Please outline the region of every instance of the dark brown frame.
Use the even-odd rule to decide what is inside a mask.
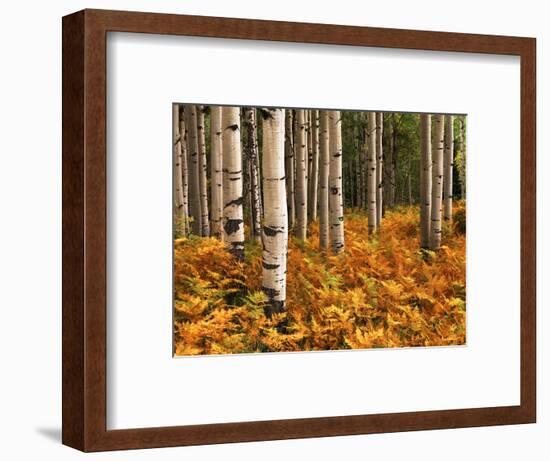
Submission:
[[[315,437],[524,423],[533,423],[536,419],[536,125],[536,43],[534,38],[512,37],[313,24],[97,10],[84,10],[63,18],[63,357],[63,424],[62,435],[63,443],[83,451],[93,451]],[[517,406],[315,418],[118,430],[106,430],[106,89],[106,37],[108,31],[180,35],[293,42],[511,55],[520,56],[521,64],[521,404]]]

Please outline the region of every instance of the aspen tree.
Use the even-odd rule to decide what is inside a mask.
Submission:
[[[259,177],[259,167],[258,150],[257,133],[256,112],[256,108],[246,108],[244,112],[244,122],[246,126],[246,141],[245,145],[246,153],[246,157],[249,167],[249,173],[251,205],[251,235],[257,243],[261,243],[261,197]]]
[[[311,173],[309,177],[309,182],[310,186],[309,188],[308,209],[310,221],[317,221],[317,206],[318,186],[319,164],[319,110],[311,110],[311,116],[312,116],[310,129],[311,131],[311,137],[310,135],[312,156],[311,167]]]
[[[185,235],[185,215],[184,204],[182,163],[183,159],[182,152],[182,143],[183,133],[180,132],[179,108],[179,104],[173,104],[173,152],[174,156],[173,161],[173,181],[174,203],[174,228],[177,235]]]
[[[376,149],[376,112],[368,112],[368,137],[367,160],[367,197],[368,231],[369,235],[377,231],[377,200]]]
[[[242,159],[240,135],[240,112],[239,107],[222,107],[222,124],[223,192],[223,218],[224,240],[229,246],[229,251],[239,259],[244,259],[244,238],[243,205]]]
[[[199,160],[199,181],[201,210],[201,236],[210,236],[209,212],[208,207],[208,193],[207,170],[206,141],[205,143],[205,112],[206,110],[204,106],[197,106],[197,124],[198,138]]]
[[[397,137],[397,129],[396,114],[392,113],[389,119],[388,124],[389,134],[388,139],[389,143],[389,147],[384,154],[385,158],[384,162],[385,170],[385,185],[384,189],[386,193],[385,203],[385,209],[395,206],[396,184],[396,159]]]
[[[329,126],[328,111],[322,110],[320,113],[320,124],[319,143],[320,163],[319,186],[319,203],[320,249],[325,252],[329,246],[329,182],[330,160],[329,137]]]
[[[288,225],[290,229],[294,228],[295,222],[295,162],[294,149],[293,126],[293,114],[291,109],[285,111],[285,172],[287,196],[288,216]]]
[[[443,205],[444,209],[443,214],[444,221],[452,222],[452,211],[453,189],[453,154],[454,140],[453,131],[454,117],[448,114],[445,118],[444,151],[444,164],[443,193]]]
[[[223,166],[222,159],[222,108],[219,106],[211,106],[211,120],[210,124],[211,136],[211,200],[212,228],[212,235],[219,239],[223,239],[223,230],[222,226],[223,220],[223,175],[222,170]]]
[[[297,122],[295,147],[296,165],[296,185],[295,196],[296,218],[296,227],[295,231],[298,238],[305,240],[307,236],[307,190],[308,178],[307,176],[308,162],[306,147],[307,129],[305,115],[305,110],[300,109],[296,111]]]
[[[263,233],[262,272],[262,288],[268,299],[268,306],[265,314],[269,317],[274,313],[285,311],[286,291],[286,264],[288,245],[287,209],[285,181],[285,154],[284,150],[285,138],[285,109],[262,109],[261,112],[263,121],[262,125],[263,143],[262,167],[263,173],[263,190],[265,203]]]
[[[331,246],[334,253],[339,255],[344,249],[344,212],[343,201],[342,178],[342,132],[341,127],[342,123],[340,111],[329,111],[329,141],[330,155],[329,178],[329,219],[330,225],[329,230]]]
[[[430,244],[431,222],[431,200],[432,178],[432,161],[431,138],[431,115],[427,114],[420,114],[420,148],[421,152],[420,173],[420,244],[421,248],[429,248]]]
[[[383,202],[383,138],[383,112],[376,112],[376,150],[377,160],[376,164],[377,180],[377,214],[376,225],[379,230],[382,218]]]
[[[466,197],[466,160],[465,137],[465,123],[466,121],[464,116],[457,117],[459,126],[458,125],[457,142],[457,151],[454,162],[456,165],[457,170],[460,184],[460,196],[463,201]]]
[[[434,133],[432,143],[432,184],[431,209],[430,250],[438,250],[441,244],[442,206],[443,178],[444,133],[444,121],[445,117],[442,115],[434,115]]]
[[[191,232],[195,235],[202,236],[201,211],[200,184],[199,181],[199,154],[196,105],[188,105],[185,107],[186,125],[188,134],[187,141],[189,188],[189,215],[191,219]]]
[[[189,203],[188,188],[189,190],[188,181],[188,164],[187,141],[187,135],[188,137],[187,128],[185,122],[184,106],[182,104],[179,108],[179,117],[181,141],[182,157],[181,163],[182,167],[182,180],[183,202],[183,212],[184,216],[183,229],[184,235],[188,235],[190,231],[189,226]]]

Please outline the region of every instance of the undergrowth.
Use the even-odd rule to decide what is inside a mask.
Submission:
[[[455,204],[455,224],[444,229],[441,251],[437,253],[419,249],[418,231],[419,221],[417,207],[399,207],[387,212],[382,222],[380,233],[369,238],[367,216],[363,213],[348,210],[345,216],[345,252],[337,256],[327,256],[318,250],[319,232],[318,223],[311,223],[306,243],[290,237],[287,273],[287,312],[268,318],[264,315],[265,297],[261,290],[261,246],[247,242],[244,262],[237,262],[224,248],[224,244],[213,238],[183,238],[175,241],[174,270],[174,343],[176,355],[185,355],[377,348],[459,345],[465,344],[466,308],[465,271],[465,209],[462,203]]]

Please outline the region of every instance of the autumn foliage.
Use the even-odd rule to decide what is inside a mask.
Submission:
[[[307,242],[302,242],[293,237],[289,241],[287,284],[287,312],[267,318],[264,313],[265,297],[261,290],[261,247],[249,242],[245,248],[246,259],[240,262],[227,252],[223,243],[214,238],[182,238],[175,241],[174,268],[174,351],[176,355],[186,355],[347,349],[458,345],[465,344],[466,315],[465,296],[465,207],[460,201],[454,207],[455,225],[444,228],[442,246],[437,253],[418,249],[418,207],[399,207],[387,211],[378,234],[368,237],[367,215],[347,210],[345,231],[346,251],[336,257],[319,252],[319,229],[316,223],[311,224]]]

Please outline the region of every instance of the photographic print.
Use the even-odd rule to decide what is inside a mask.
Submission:
[[[173,351],[175,356],[465,345],[466,338],[466,115],[310,109],[173,104]]]

